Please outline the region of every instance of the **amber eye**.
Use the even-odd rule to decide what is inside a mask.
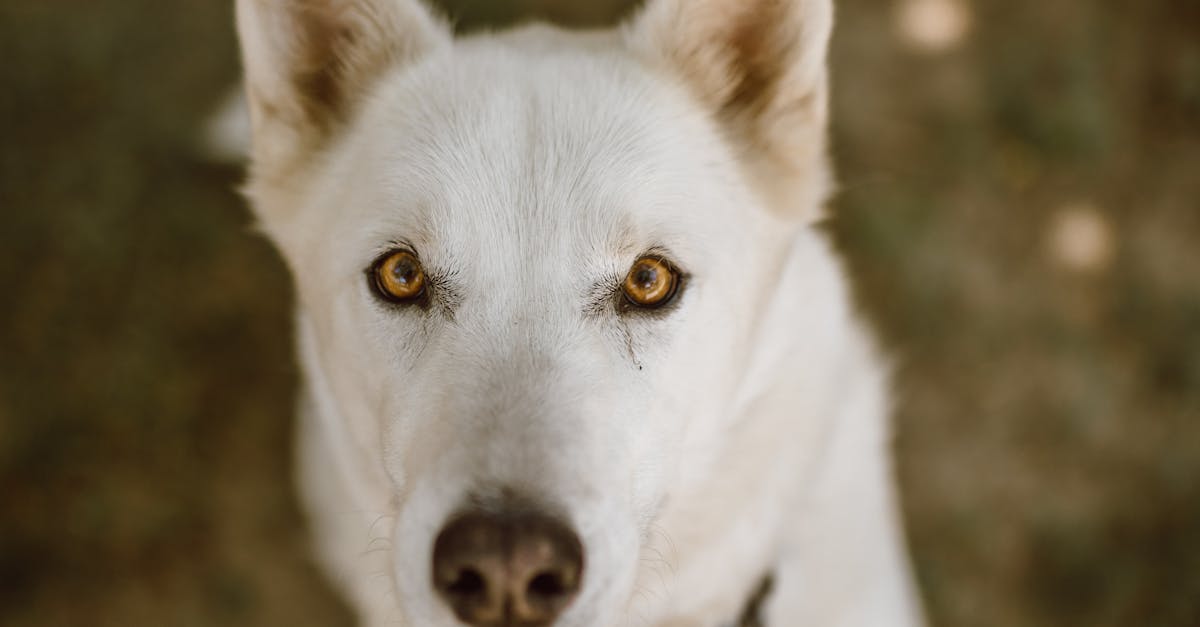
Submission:
[[[622,290],[626,299],[630,304],[643,308],[656,308],[664,305],[671,301],[677,290],[679,279],[678,273],[668,262],[661,258],[653,256],[646,256],[637,260],[630,269],[622,284]]]
[[[425,273],[419,261],[413,253],[407,251],[399,250],[388,253],[375,262],[370,273],[374,288],[381,297],[394,302],[405,302],[414,300],[423,295],[426,281]]]

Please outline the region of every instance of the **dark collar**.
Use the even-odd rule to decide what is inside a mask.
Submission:
[[[763,616],[764,605],[773,588],[773,576],[768,572],[761,580],[748,599],[734,627],[765,627],[765,620]]]

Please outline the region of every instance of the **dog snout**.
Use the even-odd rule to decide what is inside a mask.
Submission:
[[[433,555],[433,582],[438,593],[462,621],[474,627],[539,627],[549,625],[563,612],[579,591],[583,569],[583,548],[578,536],[566,526],[552,517],[536,513],[501,514],[486,512],[470,512],[456,517],[443,528],[436,540]]]

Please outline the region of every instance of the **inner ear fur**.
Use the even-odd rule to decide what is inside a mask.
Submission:
[[[400,64],[412,62],[429,49],[449,40],[449,31],[417,0],[237,0],[237,15],[254,136],[255,161],[265,156],[277,161],[289,152],[299,152],[317,142],[352,114],[364,94],[385,71]]]

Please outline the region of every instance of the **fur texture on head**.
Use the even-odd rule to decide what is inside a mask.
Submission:
[[[459,626],[461,618],[434,593],[430,564],[437,533],[463,508],[532,507],[566,521],[586,551],[581,589],[554,626],[719,625],[733,620],[764,573],[778,580],[766,610],[767,625],[908,625],[916,621],[892,504],[886,449],[884,371],[852,316],[837,263],[813,226],[827,190],[825,50],[832,22],[831,0],[653,0],[622,29],[579,34],[539,26],[459,39],[415,0],[237,0],[253,130],[250,198],[260,221],[297,278],[299,352],[305,375],[299,458],[301,481],[323,563],[369,624]],[[680,285],[661,308],[632,305],[622,281],[639,259],[659,259],[676,273]],[[419,300],[399,303],[381,297],[371,273],[395,250],[419,259],[426,287]]]

